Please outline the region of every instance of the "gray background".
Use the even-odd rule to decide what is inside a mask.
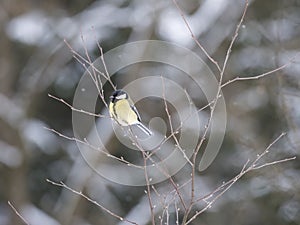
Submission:
[[[82,190],[94,199],[123,216],[130,215],[142,224],[150,223],[143,215],[149,211],[143,188],[118,185],[100,177],[91,170],[82,158],[75,143],[58,137],[42,127],[50,127],[72,137],[72,112],[68,107],[48,97],[48,92],[71,103],[76,86],[84,71],[83,67],[72,58],[72,54],[62,40],[67,39],[78,53],[85,54],[80,37],[82,32],[89,55],[95,59],[99,56],[94,37],[99,40],[105,52],[119,45],[134,41],[153,39],[170,41],[194,50],[199,55],[204,56],[191,38],[176,8],[171,1],[67,1],[1,0],[0,5],[0,104],[0,224],[23,224],[6,202],[11,201],[31,224],[118,224],[117,220],[83,199],[46,182],[47,178],[57,181],[64,181],[76,190]],[[224,143],[216,160],[205,172],[197,175],[199,182],[197,193],[203,195],[238,173],[247,159],[252,159],[283,131],[288,133],[272,150],[266,159],[272,160],[299,155],[300,100],[299,58],[295,63],[282,71],[259,80],[233,83],[223,89],[227,110],[228,125]],[[199,217],[193,224],[300,224],[300,193],[299,160],[294,161],[266,168],[253,172],[242,179],[210,209]],[[225,75],[225,81],[237,76],[249,76],[262,73],[282,65],[299,50],[300,42],[300,1],[270,0],[251,2],[239,36],[234,46]],[[243,9],[243,1],[229,0],[183,1],[179,2],[197,38],[215,59],[222,62],[234,30]],[[140,76],[165,73],[186,88],[192,99],[198,107],[205,105],[205,98],[191,80],[183,79],[170,68],[149,64],[144,64],[120,71],[124,76],[117,76],[113,81],[121,87]],[[147,122],[153,116],[165,117],[162,101],[148,103],[144,101],[139,103],[140,112]],[[112,153],[119,156],[128,154],[112,139],[110,146]],[[178,181],[184,178],[184,171],[175,175]],[[171,187],[162,182],[158,187],[165,190]],[[128,152],[130,159],[135,160],[134,153]],[[208,63],[212,70],[217,74],[213,64]],[[207,111],[200,115],[207,119]],[[112,90],[105,87],[108,94]]]

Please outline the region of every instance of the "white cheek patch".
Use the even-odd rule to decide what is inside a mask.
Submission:
[[[126,98],[126,94],[121,94],[123,95],[116,96],[116,99],[120,100],[121,99],[125,99]]]

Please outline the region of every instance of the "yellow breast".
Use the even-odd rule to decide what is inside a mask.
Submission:
[[[136,124],[138,123],[138,118],[136,114],[132,109],[128,101],[126,100],[120,100],[113,103],[115,104],[111,103],[110,102],[109,109],[111,117],[115,119],[117,123],[118,123],[123,126],[126,126]]]

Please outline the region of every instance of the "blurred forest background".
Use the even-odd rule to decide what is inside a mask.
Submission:
[[[152,0],[117,0],[83,1],[53,0],[47,1],[25,0],[1,0],[0,5],[0,91],[0,225],[24,224],[6,203],[10,200],[29,223],[53,225],[60,224],[124,224],[84,199],[66,190],[50,184],[45,180],[64,181],[76,190],[81,190],[106,207],[125,217],[129,215],[140,224],[150,224],[147,215],[149,209],[145,200],[144,187],[134,187],[119,185],[102,178],[91,170],[83,159],[75,143],[59,137],[43,128],[48,126],[72,137],[72,111],[65,105],[48,97],[48,92],[71,103],[76,86],[84,71],[83,67],[72,58],[72,54],[63,41],[68,40],[76,51],[83,54],[81,34],[89,39],[85,43],[90,55],[95,58],[100,57],[93,35],[97,37],[105,52],[122,44],[134,41],[153,39],[169,41],[191,49],[204,58],[203,54],[193,41],[178,12],[172,1]],[[252,225],[256,224],[289,225],[300,224],[300,167],[299,160],[300,138],[300,57],[293,64],[283,70],[259,80],[238,82],[225,87],[223,91],[226,102],[228,123],[226,135],[221,151],[211,166],[203,173],[197,175],[206,188],[198,191],[211,191],[223,182],[235,176],[248,158],[252,159],[283,131],[288,133],[273,149],[266,159],[271,160],[294,156],[299,156],[296,160],[261,169],[248,174],[236,184],[206,212],[191,224],[237,224]],[[225,76],[225,81],[238,76],[249,76],[259,74],[275,68],[285,63],[300,50],[300,0],[252,0],[238,38],[234,46]],[[205,0],[181,1],[179,3],[197,38],[215,59],[222,62],[235,28],[243,11],[244,1],[228,0]],[[149,108],[140,114],[154,114],[156,109]],[[191,95],[198,101],[191,85],[186,86]],[[213,65],[207,61],[212,70],[216,71]],[[127,80],[121,80],[122,85],[126,84]]]

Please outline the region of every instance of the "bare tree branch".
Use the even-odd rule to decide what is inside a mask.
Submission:
[[[72,111],[78,112],[92,116],[102,118],[100,117],[104,118],[102,117],[107,117],[107,116],[99,114],[95,114],[95,113],[88,112],[82,109],[78,109],[74,107],[70,104],[65,101],[64,99],[60,98],[57,97],[52,95],[53,94],[48,94],[49,97],[54,99],[64,104],[69,107]]]
[[[197,45],[203,52],[210,61],[217,67],[218,71],[222,72],[221,71],[221,69],[217,61],[214,60],[203,46],[202,46],[197,38],[193,32],[182,10],[178,4],[176,0],[173,0],[173,2],[176,7],[180,13],[181,16],[191,36],[194,41]]]
[[[235,77],[235,78],[228,81],[221,85],[222,88],[234,82],[239,81],[252,80],[256,80],[265,77],[269,75],[271,75],[277,72],[282,70],[292,64],[296,58],[297,58],[300,53],[299,51],[296,55],[289,59],[287,63],[274,69],[261,74],[248,77]]]
[[[296,157],[292,157],[279,160],[277,160],[267,163],[265,163],[260,166],[256,166],[257,162],[264,156],[268,153],[272,146],[278,142],[285,134],[286,133],[282,133],[273,141],[272,141],[262,153],[263,154],[258,154],[254,161],[248,166],[250,160],[248,159],[247,161],[238,175],[228,181],[224,183],[213,191],[205,196],[198,199],[192,204],[194,204],[202,200],[206,202],[208,204],[204,208],[199,211],[198,211],[183,225],[186,225],[192,222],[198,216],[211,207],[213,203],[217,201],[221,196],[231,188],[233,184],[234,184],[246,174],[254,170],[284,162],[290,161],[296,159]],[[209,200],[207,199],[212,199],[213,200]],[[216,195],[214,194],[219,193]]]
[[[45,127],[43,128],[58,135],[59,136],[68,140],[77,142],[81,144],[83,144],[94,150],[98,151],[101,153],[105,154],[107,157],[112,158],[121,162],[125,163],[126,165],[134,167],[139,169],[143,169],[143,166],[140,166],[133,164],[126,160],[122,157],[119,158],[111,154],[110,153],[103,150],[99,147],[94,146],[91,144],[86,140],[84,140],[84,141],[74,137],[70,137],[63,134],[59,132],[54,129],[49,128]]]
[[[97,206],[107,213],[116,218],[122,221],[123,221],[127,222],[131,224],[138,225],[138,224],[132,221],[128,220],[127,219],[122,217],[118,215],[112,211],[108,209],[96,201],[90,198],[86,195],[81,192],[83,191],[77,191],[63,183],[62,181],[59,183],[53,181],[48,179],[46,179],[47,182],[53,185],[60,187],[62,187],[72,192],[77,195],[79,195],[86,199],[89,202]]]

